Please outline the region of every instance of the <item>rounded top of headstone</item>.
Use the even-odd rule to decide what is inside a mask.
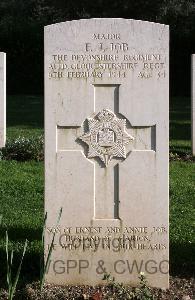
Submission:
[[[119,24],[131,24],[133,23],[137,25],[141,23],[142,24],[150,26],[156,26],[165,27],[169,28],[169,25],[159,23],[151,22],[144,20],[129,19],[121,18],[91,18],[89,19],[81,19],[68,21],[56,23],[45,26],[45,28],[48,28],[52,26],[56,26],[67,25],[71,23],[84,23],[82,24],[91,23],[97,23],[102,24],[100,23],[108,24],[112,23]]]
[[[169,40],[169,29],[167,25],[152,22],[129,19],[115,18],[95,18],[93,19],[83,19],[63,22],[45,26],[45,45],[47,45],[47,51],[57,51],[74,51],[76,48],[82,51],[83,47],[83,41],[85,41],[87,47],[86,52],[92,52],[93,49],[89,49],[91,42],[99,42],[101,43],[110,41],[116,44],[123,43],[123,45],[128,42],[129,48],[135,48],[135,45],[140,48],[144,45],[148,47],[147,51],[157,48],[164,48],[164,44]],[[80,42],[80,47],[78,46]]]

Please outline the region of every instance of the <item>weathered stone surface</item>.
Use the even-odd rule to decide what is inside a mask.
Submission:
[[[45,248],[46,255],[52,239],[52,232],[56,231],[55,242],[47,280],[59,284],[95,284],[102,283],[102,278],[105,272],[110,273],[119,281],[136,285],[139,281],[138,277],[140,272],[145,273],[150,285],[164,288],[168,287],[168,135],[169,59],[169,31],[166,25],[133,20],[115,19],[89,19],[49,25],[45,29],[45,210],[48,214]],[[61,206],[63,211],[59,226],[55,225]]]
[[[6,54],[1,52],[0,53],[0,148],[1,148],[5,145],[6,135]]]

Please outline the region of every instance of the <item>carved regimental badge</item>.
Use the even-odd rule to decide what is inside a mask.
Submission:
[[[104,109],[93,118],[87,118],[89,131],[81,136],[82,137],[78,137],[89,146],[87,158],[99,157],[104,163],[106,167],[113,157],[122,158],[126,158],[126,150],[125,146],[134,138],[126,132],[126,119],[121,119],[117,118],[113,112],[108,109]]]

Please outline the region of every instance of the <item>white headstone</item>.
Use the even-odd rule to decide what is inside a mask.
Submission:
[[[192,155],[195,156],[195,54],[192,54],[191,59],[191,135],[192,151]]]
[[[139,281],[138,277],[140,272],[144,272],[150,285],[164,288],[168,287],[168,149],[169,122],[168,118],[169,106],[168,102],[169,94],[169,28],[165,25],[135,20],[115,19],[89,19],[49,25],[45,29],[45,210],[48,214],[45,254],[47,254],[52,238],[52,232],[56,231],[55,241],[47,281],[59,284],[100,284],[105,272],[110,273],[117,281],[136,285]],[[59,226],[55,226],[61,206],[63,211]]]
[[[0,53],[0,148],[4,147],[5,146],[6,134],[6,54],[1,52]]]

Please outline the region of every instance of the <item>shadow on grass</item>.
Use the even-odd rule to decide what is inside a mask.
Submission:
[[[22,268],[18,285],[19,287],[23,287],[27,284],[39,279],[40,269],[40,258],[42,254],[43,256],[43,251],[41,251],[41,244],[39,247],[37,243],[41,241],[42,227],[36,229],[32,228],[14,227],[10,227],[1,226],[0,235],[1,245],[0,250],[0,288],[7,288],[6,277],[7,270],[6,259],[5,240],[5,236],[6,230],[8,230],[9,240],[9,251],[14,250],[13,269],[13,278],[14,278],[21,260],[23,248],[26,238],[30,244],[30,242],[35,242],[37,245],[36,250],[31,243],[30,247],[28,243],[27,251],[24,257]],[[3,245],[2,244],[4,240]]]
[[[190,120],[190,109],[187,107],[188,108],[184,107],[185,108],[182,107],[177,110],[170,111],[170,118],[171,122],[175,123],[173,122],[177,121],[182,122],[182,120]]]
[[[190,140],[191,138],[191,128],[190,124],[179,124],[175,122],[174,124],[174,122],[170,124],[170,139],[179,140]]]
[[[7,101],[7,125],[8,127],[15,126],[26,126],[36,128],[43,128],[43,106],[44,102],[43,100],[43,96],[25,95],[9,95]]]
[[[195,273],[195,262],[194,258],[195,248],[195,244],[193,243],[189,244],[185,244],[171,243],[170,246],[170,275],[175,276],[183,277],[187,278],[194,277]]]
[[[40,268],[40,255],[41,255],[38,251],[36,252],[28,252],[28,250],[27,249],[23,262],[22,267],[18,284],[18,288],[23,287],[27,284],[31,283],[31,282],[39,280]],[[6,274],[7,274],[6,259],[6,254],[5,250],[1,249],[0,250],[0,288],[2,288],[7,289]],[[14,252],[13,267],[13,278],[15,278],[15,275],[17,271],[21,258],[22,254],[22,250],[21,252]]]
[[[175,148],[177,149],[181,148],[180,145],[179,141],[181,140],[186,141],[190,141],[191,137],[191,101],[189,97],[177,97],[175,98],[171,98],[170,101],[170,140],[178,140],[178,146]]]
[[[178,154],[185,157],[186,155],[190,155],[191,154],[191,150],[188,146],[176,145],[170,145],[169,150],[171,152],[175,154],[177,153]]]
[[[9,239],[12,242],[20,241],[22,242],[26,240],[26,239],[29,241],[35,241],[33,240],[39,241],[41,240],[42,228],[36,228],[38,229],[31,228],[27,228],[13,227],[9,226],[8,228],[2,226],[1,228],[0,235],[0,239],[4,239],[5,237],[6,230],[8,231]]]

